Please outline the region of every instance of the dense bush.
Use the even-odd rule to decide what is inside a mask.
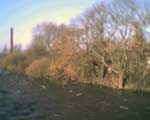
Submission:
[[[20,73],[24,73],[24,70],[28,64],[26,62],[26,58],[27,56],[23,53],[11,53],[13,54],[8,54],[2,58],[1,59],[0,66],[9,70],[10,71]]]
[[[25,69],[27,75],[33,78],[40,79],[41,78],[42,79],[46,79],[48,77],[48,73],[49,59],[46,57],[42,57],[42,58],[35,60]]]
[[[52,61],[49,66],[49,74],[53,79],[60,80],[66,79],[67,80],[76,80],[77,76],[77,72],[76,67],[73,63],[72,56],[62,56],[58,58],[57,59]]]

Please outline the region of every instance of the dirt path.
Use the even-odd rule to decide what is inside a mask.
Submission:
[[[35,81],[32,81],[23,76],[18,76],[14,74],[10,73],[3,72],[0,76],[0,120],[134,120],[150,120],[150,94],[139,94],[128,92],[118,91],[106,88],[101,88],[89,86],[73,84],[67,86],[63,88],[55,85],[49,84],[40,83]]]

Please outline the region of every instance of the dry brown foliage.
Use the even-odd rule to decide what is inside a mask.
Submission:
[[[48,72],[49,60],[47,57],[42,57],[42,58],[35,60],[25,69],[27,75],[29,76],[37,79],[38,78],[42,78],[42,79],[47,77],[48,76]]]

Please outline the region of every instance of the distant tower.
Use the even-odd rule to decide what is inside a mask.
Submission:
[[[10,51],[12,54],[13,50],[13,28],[11,28],[10,31]]]

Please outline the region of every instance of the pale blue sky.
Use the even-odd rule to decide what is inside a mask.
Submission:
[[[9,30],[11,26],[12,28],[13,26],[15,35],[14,37],[15,41],[14,41],[16,44],[21,43],[22,45],[26,45],[29,42],[31,34],[32,28],[37,24],[46,21],[50,21],[58,23],[69,23],[70,19],[78,15],[82,12],[87,8],[91,6],[94,2],[94,0],[0,0],[0,47],[4,46],[4,44],[8,43],[9,45]]]
[[[42,22],[46,21],[50,21],[58,23],[69,23],[70,19],[78,15],[84,11],[85,9],[90,7],[96,1],[103,1],[101,0],[0,0],[0,48],[1,48],[7,43],[9,46],[9,33],[10,27],[14,28],[15,37],[14,35],[15,44],[21,43],[24,46],[28,44],[29,43],[32,30],[33,27]],[[144,0],[137,0],[137,3],[144,6]],[[145,0],[146,5],[150,7],[150,0]],[[107,0],[106,0],[104,1],[109,1]]]

